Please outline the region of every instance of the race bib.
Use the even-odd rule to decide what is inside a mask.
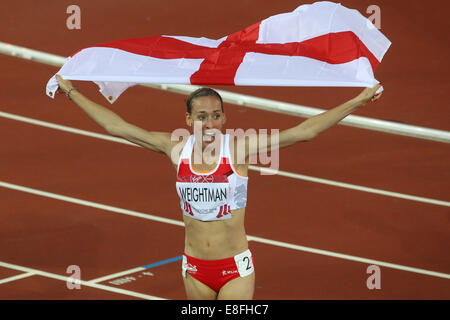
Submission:
[[[177,182],[176,185],[178,194],[181,200],[188,203],[192,206],[199,209],[211,209],[216,208],[227,203],[230,196],[230,188],[229,183],[220,183],[216,182],[212,183],[182,182]]]
[[[242,253],[235,256],[234,257],[236,264],[238,270],[241,277],[244,277],[249,275],[254,272],[254,268],[252,255],[250,250],[248,248],[246,251]]]

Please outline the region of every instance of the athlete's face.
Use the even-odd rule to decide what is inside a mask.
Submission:
[[[203,138],[202,140],[207,142],[214,140],[214,135],[221,132],[223,125],[225,124],[226,118],[221,105],[220,100],[213,96],[204,96],[195,98],[192,102],[191,114],[186,113],[186,121],[188,126],[192,127],[195,135],[195,129],[201,127],[201,134]]]

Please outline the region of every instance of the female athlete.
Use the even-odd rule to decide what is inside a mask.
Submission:
[[[254,294],[255,276],[252,253],[249,249],[244,224],[248,179],[247,174],[250,157],[259,153],[263,149],[270,152],[303,141],[308,141],[336,124],[355,110],[369,102],[379,99],[382,93],[375,95],[380,85],[365,89],[356,97],[330,110],[306,120],[296,126],[279,132],[276,137],[258,134],[251,136],[234,136],[222,133],[226,118],[221,97],[217,92],[209,88],[202,88],[192,93],[187,100],[186,123],[195,133],[184,139],[174,139],[172,133],[162,132],[150,132],[128,123],[119,116],[108,109],[91,101],[74,88],[71,82],[56,75],[59,86],[58,93],[64,93],[111,135],[123,138],[150,150],[166,154],[177,171],[176,185],[185,226],[185,246],[182,264],[182,273],[187,299],[252,299]],[[278,142],[275,147],[273,140]]]

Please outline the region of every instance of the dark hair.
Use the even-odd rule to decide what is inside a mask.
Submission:
[[[207,96],[215,96],[220,102],[222,110],[223,112],[223,101],[221,97],[218,92],[217,92],[213,89],[205,87],[196,90],[189,95],[186,101],[187,108],[187,112],[191,115],[192,107],[192,102],[195,98]]]

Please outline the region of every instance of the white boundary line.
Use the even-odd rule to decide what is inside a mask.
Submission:
[[[292,178],[297,179],[318,183],[344,188],[387,196],[392,197],[408,200],[432,204],[434,205],[445,206],[450,207],[450,202],[428,198],[416,196],[394,192],[362,186],[346,183],[325,179],[294,173],[293,173],[262,167],[249,166],[250,169],[257,171],[265,172],[267,174],[275,174]]]
[[[336,258],[364,263],[374,264],[390,268],[442,278],[450,279],[450,274],[443,273],[396,264],[344,254],[313,248],[277,241],[249,235],[247,237],[249,241],[253,241],[271,245],[281,247],[322,255],[328,256]],[[96,208],[146,219],[180,226],[184,226],[184,222],[180,221],[137,212],[87,201],[43,191],[26,187],[0,181],[0,187],[11,189],[37,195],[82,205]],[[138,267],[120,273],[124,274],[131,270],[133,271],[139,269]],[[98,282],[98,279],[96,279],[92,280]],[[107,277],[107,276],[100,278],[101,279]]]
[[[402,199],[450,207],[450,202],[405,194],[367,187],[346,183],[299,174],[250,165],[248,169],[263,173],[278,175],[296,179],[329,185],[333,186],[382,195],[385,196],[400,198]],[[141,147],[128,141],[120,138],[109,136],[66,126],[38,120],[0,111],[0,117],[2,117],[35,125],[72,133],[110,141],[134,146]]]
[[[349,115],[339,123],[360,128],[419,138],[432,140],[449,143],[450,141],[450,132],[411,125],[353,115]],[[298,116],[307,118],[316,115],[326,110],[272,100],[220,90],[217,90],[225,102],[273,112]],[[55,66],[61,66],[67,61],[65,57],[10,44],[8,43],[0,42],[0,53]],[[174,84],[145,84],[145,86],[168,91],[184,94],[189,94],[199,86]]]
[[[148,295],[124,289],[116,288],[87,281],[79,280],[80,285],[81,285],[115,293],[117,293],[130,296],[148,300],[166,300],[166,299],[155,296]],[[39,270],[21,266],[13,264],[0,261],[0,266],[3,267],[16,270],[25,272],[26,274],[35,275],[46,277],[67,282],[68,281],[72,281],[75,279],[68,277],[64,276]]]
[[[41,126],[62,131],[91,137],[130,145],[140,147],[140,146],[123,139],[103,134],[99,134],[94,132],[88,131],[83,130],[67,126],[57,124],[43,121],[30,118],[0,111],[0,117],[23,122],[30,124]]]
[[[17,275],[6,278],[0,280],[0,285],[6,283],[15,281],[21,279],[36,275],[34,274],[36,273],[29,272],[25,272],[27,273],[24,273]]]
[[[184,226],[184,222],[175,220],[152,215],[129,210],[111,206],[97,203],[57,194],[39,190],[18,185],[12,184],[6,182],[0,181],[0,187],[2,187],[36,195],[81,205],[112,212],[119,213],[124,215],[128,215],[149,220],[180,226]]]
[[[271,240],[253,236],[248,236],[248,240],[250,240],[258,242],[287,248],[322,255],[324,255],[336,258],[358,262],[371,265],[376,265],[398,270],[421,274],[448,279],[450,279],[450,274],[438,272],[417,268],[396,264],[391,263],[378,260],[370,259],[351,255],[343,254],[325,250],[318,249],[297,245]]]
[[[95,279],[89,280],[89,283],[98,283],[113,279],[118,278],[125,275],[138,272],[141,271],[145,271],[146,269],[142,267],[138,267],[134,268],[122,271],[117,273],[111,274],[101,277]]]

